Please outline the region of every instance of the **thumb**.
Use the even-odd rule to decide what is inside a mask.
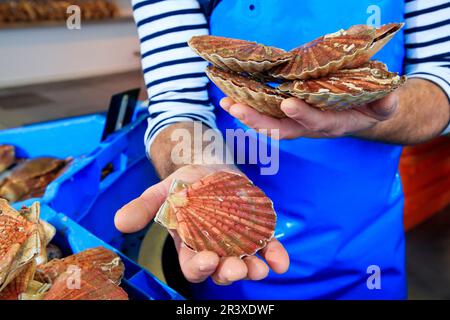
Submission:
[[[144,228],[154,217],[161,206],[164,202],[167,196],[171,183],[170,179],[166,179],[146,190],[141,196],[124,206],[116,213],[114,222],[117,229],[125,233],[130,233],[138,231]]]
[[[391,94],[379,100],[373,102],[368,105],[364,113],[378,120],[383,121],[389,119],[395,112],[397,108],[398,104],[398,98],[396,94]]]

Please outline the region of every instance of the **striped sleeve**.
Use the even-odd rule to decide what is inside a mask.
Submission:
[[[405,14],[406,24],[405,34],[406,58],[406,73],[411,78],[421,78],[426,79],[438,85],[446,94],[450,100],[450,1],[446,0],[406,0]],[[450,133],[450,127],[449,125],[443,134]]]
[[[149,98],[149,115],[148,127],[145,137],[147,150],[159,132],[170,124],[186,121],[201,121],[209,127],[215,128],[215,118],[212,105],[209,100],[207,89],[208,79],[204,73],[207,63],[193,52],[186,43],[194,35],[208,34],[208,27],[207,22],[198,2],[194,0],[132,0],[133,11],[140,41],[142,65],[144,76]]]

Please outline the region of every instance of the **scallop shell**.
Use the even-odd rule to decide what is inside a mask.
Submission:
[[[19,212],[9,206],[6,200],[0,198],[0,291],[4,289],[23,269],[23,267],[33,260],[39,254],[40,242],[38,231],[37,224],[32,222],[21,216]]]
[[[231,97],[234,101],[244,103],[250,106],[259,112],[277,118],[283,118],[287,116],[280,110],[280,105],[283,100],[289,97],[276,89],[269,86],[257,80],[247,78],[235,73],[225,71],[216,67],[210,66],[206,69],[206,73],[210,80],[216,84],[227,96]]]
[[[103,273],[116,284],[119,284],[124,274],[124,266],[119,256],[114,252],[103,247],[98,247],[94,248],[88,249],[62,259],[55,259],[43,265],[38,266],[35,278],[37,281],[52,283],[60,275],[66,271],[69,266],[75,265],[82,269],[82,270],[95,269]]]
[[[21,294],[26,292],[28,287],[34,276],[36,268],[36,261],[32,261],[25,265],[22,269],[17,275],[0,293],[0,300],[18,300]]]
[[[107,277],[105,274],[94,268],[83,270],[78,274],[69,271],[65,272],[58,276],[49,290],[44,296],[43,300],[128,300],[128,296],[126,292]],[[73,287],[68,286],[72,283]]]
[[[41,247],[39,255],[36,257],[36,261],[38,265],[44,264],[48,262],[47,246],[48,246],[51,240],[52,240],[56,233],[56,231],[55,227],[48,223],[44,221],[40,220],[39,223],[38,227],[41,243]]]
[[[188,43],[191,48],[199,55],[206,60],[217,66],[227,70],[238,72],[257,73],[261,73],[289,60],[292,56],[292,54],[281,49],[243,40],[234,39],[216,36],[202,35],[204,36],[195,36],[190,39]]]
[[[28,160],[16,168],[13,172],[10,177],[11,180],[16,180],[31,179],[41,177],[55,172],[59,172],[67,163],[67,161],[51,157],[41,157]]]
[[[291,51],[295,57],[288,62],[275,68],[268,73],[273,77],[291,80],[303,80],[322,77],[341,69],[350,69],[359,67],[370,60],[371,57],[375,54],[403,27],[403,23],[392,23],[376,28],[365,25],[357,25],[353,26],[347,30],[341,30],[335,33],[326,35],[314,40]]]
[[[169,195],[165,203],[159,211],[155,219],[159,223],[166,227],[177,231],[180,237],[187,246],[196,252],[207,250],[215,252],[220,256],[236,256],[240,257],[254,254],[265,246],[273,238],[276,222],[276,216],[272,202],[263,192],[244,176],[231,172],[221,171],[209,175],[198,181],[189,185],[179,181],[174,181]]]
[[[55,227],[48,223],[44,221],[40,220],[40,205],[37,201],[29,207],[24,207],[18,212],[29,221],[37,225],[37,229],[40,241],[40,248],[39,253],[35,258],[37,265],[39,265],[47,262],[46,248],[55,235],[56,231]]]
[[[14,202],[40,196],[44,193],[47,186],[61,174],[68,161],[49,157],[41,157],[26,161],[15,168],[8,177],[7,176],[1,184],[0,182],[0,197],[4,198],[12,202]]]
[[[46,283],[42,283],[35,280],[31,280],[27,288],[26,292],[21,293],[19,296],[19,300],[43,300],[45,293],[50,289],[51,285],[51,284]]]
[[[404,27],[404,23],[389,23],[378,27],[375,31],[375,38],[372,44],[367,53],[366,59],[368,60],[385,46],[395,35],[399,31]]]
[[[15,149],[13,146],[7,145],[0,145],[0,173],[4,171],[12,165],[16,161],[15,154]]]
[[[33,230],[33,224],[30,223],[17,212],[14,209],[10,208],[6,200],[0,199],[0,285],[4,282],[9,271],[22,246],[25,242]]]
[[[303,100],[312,105],[325,109],[344,109],[368,103],[382,98],[397,88],[405,82],[406,77],[388,71],[386,65],[377,61],[371,61],[358,69],[348,69],[340,70],[329,75],[318,79],[300,80],[288,83],[284,83],[279,86],[279,89]]]

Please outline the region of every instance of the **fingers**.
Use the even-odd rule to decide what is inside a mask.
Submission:
[[[195,283],[199,283],[205,280],[215,272],[219,264],[219,257],[216,253],[209,251],[204,251],[197,253],[193,251],[185,245],[177,233],[172,230],[168,230],[173,239],[175,244],[176,249],[178,253],[179,263],[184,276],[190,282]]]
[[[267,277],[269,273],[269,267],[260,259],[255,256],[250,256],[243,259],[236,257],[219,258],[214,252],[206,251],[195,253],[183,244],[181,244],[179,252],[179,260],[182,271],[187,280],[194,283],[202,282],[210,276],[215,283],[219,285],[229,285],[236,281],[247,279],[255,281],[261,280]],[[278,243],[280,247],[274,247],[269,250],[267,255],[268,262],[276,273],[282,273],[286,272],[289,266],[289,258],[283,247]],[[283,252],[278,251],[281,248]]]
[[[248,272],[246,263],[237,257],[232,257],[220,258],[216,253],[209,251],[204,251],[197,253],[188,248],[181,240],[177,233],[171,233],[175,243],[178,252],[180,265],[185,278],[192,283],[197,283],[202,282],[211,276],[212,280],[217,284],[222,285],[228,285],[235,281],[236,281],[246,278]]]
[[[397,109],[398,105],[398,95],[394,94],[391,94],[381,99],[376,101],[369,104],[364,107],[357,109],[361,112],[367,115],[380,121],[384,121],[392,117]]]
[[[202,282],[205,280],[215,272],[219,264],[220,259],[216,253],[209,251],[204,251],[197,253],[194,252],[182,244],[179,253],[179,258],[181,269],[184,275],[187,280],[193,283],[197,283]]]
[[[271,130],[280,128],[280,120],[275,118],[264,115],[260,113],[254,109],[244,104],[236,103],[229,107],[228,112],[234,117],[238,119],[243,123],[248,126],[256,130],[264,129]]]
[[[219,103],[222,108],[227,111],[228,111],[230,107],[234,104],[235,104],[234,100],[228,97],[224,97],[226,98],[221,99],[220,103]]]
[[[267,246],[260,251],[261,256],[265,259],[271,269],[275,272],[280,274],[284,273],[288,270],[290,263],[289,255],[283,246],[278,240],[274,238],[269,242]]]
[[[220,258],[216,253],[209,251],[204,251],[197,253],[188,248],[181,240],[179,236],[176,232],[170,232],[175,242],[175,245],[178,252],[181,269],[187,280],[193,283],[197,283],[205,281],[210,276],[215,283],[219,285],[229,285],[236,281],[245,279],[257,281],[266,278],[269,273],[269,266],[256,256],[249,256],[242,259],[235,257],[230,257]],[[261,254],[276,273],[282,273],[286,272],[289,266],[289,258],[285,249],[277,240],[272,240],[265,249],[261,250]]]
[[[214,282],[219,285],[228,285],[235,281],[241,280],[246,278],[248,271],[246,263],[241,259],[237,257],[227,257],[221,259],[216,271],[212,276]]]
[[[114,222],[117,229],[125,233],[130,233],[138,231],[144,228],[153,218],[167,197],[168,190],[171,182],[167,179],[149,188],[138,198],[129,203],[120,209],[116,214]]]
[[[306,103],[302,100],[295,98],[290,98],[283,101],[280,108],[285,112],[287,116],[303,126],[312,133],[308,137],[336,137],[345,136],[361,130],[366,129],[374,125],[377,121],[377,120],[366,115],[356,110],[356,109],[340,111],[335,111],[331,110],[323,111]]]
[[[236,257],[220,258],[214,253],[209,251],[205,251],[198,253],[194,252],[182,245],[179,255],[181,268],[186,279],[191,282],[196,283],[202,282],[210,276],[215,283],[219,285],[229,285],[236,281],[247,279],[257,281],[264,279],[269,273],[269,267],[260,259],[255,256],[247,257],[243,260]]]
[[[325,136],[332,137],[343,136],[367,129],[373,126],[379,121],[383,121],[392,117],[396,110],[398,105],[398,96],[394,94],[390,94],[384,98],[371,103],[367,105],[352,109],[341,111],[333,111],[329,110],[324,112],[317,108],[311,106],[299,99],[291,98],[284,100],[281,105],[281,108],[289,118],[293,119],[304,126],[309,131],[323,134]]]
[[[276,273],[284,273],[288,270],[290,262],[287,252],[278,240],[274,239],[260,252],[269,265],[265,264],[262,260],[255,256],[249,256],[242,259],[235,257],[222,258],[216,271],[212,276],[213,281],[217,284],[222,285],[228,285],[238,280],[247,279],[256,281],[261,280],[267,277],[269,273],[269,266]]]
[[[349,135],[374,126],[377,122],[386,120],[392,117],[396,110],[398,105],[398,97],[394,93],[384,98],[364,106],[352,109],[341,111],[328,110],[325,112],[315,107],[311,106],[302,100],[295,98],[285,99],[281,105],[281,110],[289,117],[284,119],[277,119],[260,113],[254,109],[242,103],[235,103],[231,98],[225,98],[221,100],[221,106],[228,112],[246,125],[265,134],[270,136],[275,139],[291,139],[301,137],[317,138],[322,137],[337,137]],[[268,132],[260,131],[264,129]]]
[[[255,256],[250,256],[243,259],[247,267],[248,273],[247,272],[247,277],[249,280],[253,280],[257,281],[266,278],[269,273],[269,268],[266,263],[265,264],[262,260]]]
[[[337,125],[335,115],[333,111],[324,112],[317,108],[311,106],[302,100],[295,98],[284,99],[281,105],[282,111],[290,118],[301,124],[311,131],[320,132],[325,133],[331,131],[331,129]]]
[[[221,102],[222,107],[233,116],[249,127],[258,131],[275,139],[291,139],[305,135],[307,130],[291,119],[286,118],[284,119],[277,119],[263,114],[244,104],[238,103],[234,103],[234,101],[228,98],[224,98]]]
[[[251,256],[247,257],[242,260],[237,257],[229,257],[220,259],[214,252],[208,251],[204,251],[197,253],[191,250],[183,244],[178,235],[174,234],[173,235],[179,256],[179,260],[182,271],[187,280],[193,283],[197,283],[202,282],[210,276],[216,284],[223,285],[228,285],[236,281],[244,279],[255,280],[255,281],[264,279],[269,274],[269,268],[263,261],[255,256]]]

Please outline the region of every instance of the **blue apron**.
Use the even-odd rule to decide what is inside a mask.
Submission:
[[[289,271],[281,276],[271,272],[266,280],[260,281],[241,281],[226,287],[216,285],[211,281],[193,286],[196,298],[213,299],[405,299],[406,293],[403,222],[403,198],[398,168],[401,147],[354,138],[320,139],[299,138],[280,142],[279,172],[275,175],[265,176],[260,174],[260,165],[244,165],[240,168],[273,200],[278,216],[276,235],[290,253],[291,263]],[[382,23],[403,21],[403,0],[358,0],[346,1],[338,0],[316,1],[280,0],[222,0],[213,13],[210,22],[211,34],[250,40],[286,49],[290,49],[320,36],[356,24],[366,24],[370,15],[380,13]],[[401,72],[404,53],[403,34],[399,34],[375,57],[387,64],[390,70]],[[230,128],[248,128],[217,107],[218,126],[223,130]],[[213,85],[210,90],[210,96],[216,106],[224,95]],[[373,274],[374,270],[380,270],[378,276]]]

